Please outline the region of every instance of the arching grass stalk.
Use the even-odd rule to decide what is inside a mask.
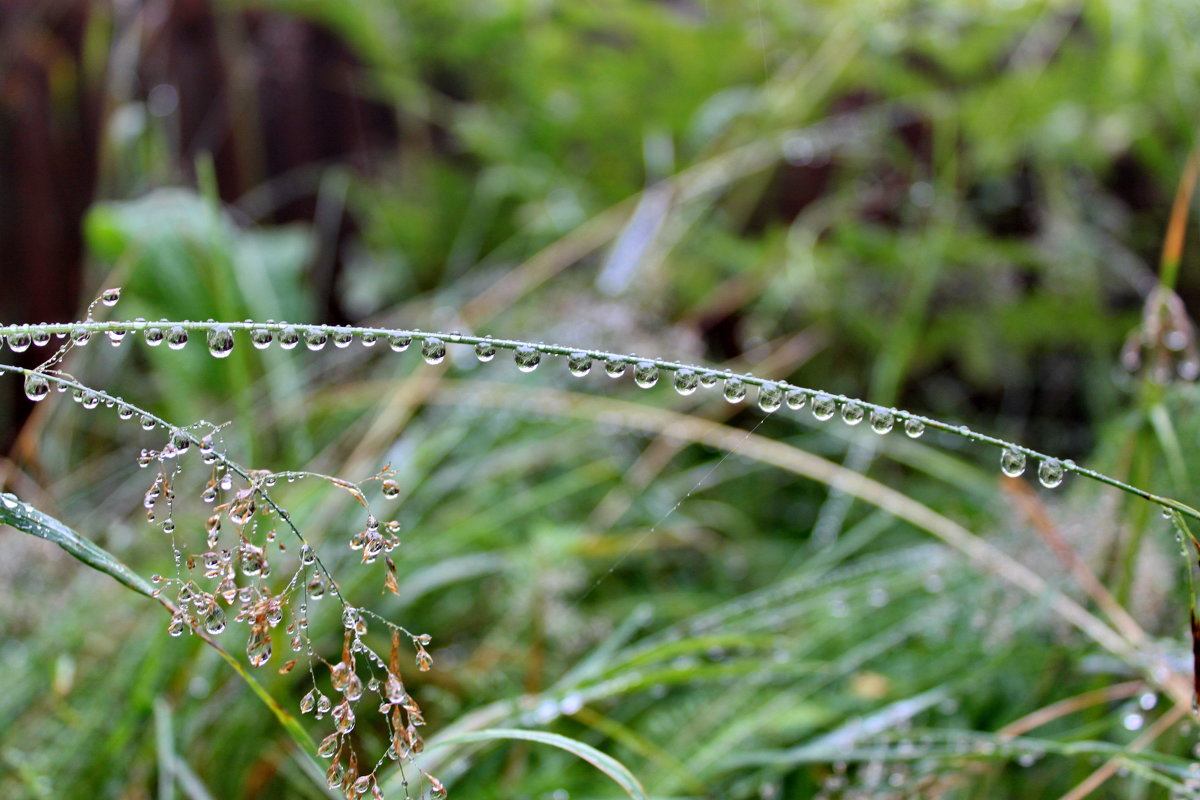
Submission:
[[[255,348],[264,349],[277,341],[285,350],[303,345],[310,350],[322,350],[331,341],[335,347],[346,347],[355,342],[370,347],[383,340],[397,353],[418,342],[427,363],[439,363],[444,359],[447,345],[473,346],[480,361],[490,361],[499,350],[512,351],[519,368],[527,372],[537,367],[543,355],[564,356],[573,375],[584,375],[599,361],[611,377],[619,377],[632,367],[636,384],[646,389],[656,384],[661,373],[670,374],[676,389],[683,394],[722,384],[727,401],[738,402],[746,396],[746,387],[757,387],[759,406],[769,414],[785,405],[793,411],[809,406],[819,420],[829,419],[840,410],[844,421],[854,425],[866,418],[873,429],[882,434],[899,425],[913,439],[930,430],[936,430],[1001,449],[1001,470],[1014,477],[1024,473],[1026,462],[1036,462],[1040,483],[1053,489],[1068,471],[1200,521],[1200,511],[1184,503],[1146,490],[1064,459],[1060,459],[1020,444],[904,410],[886,407],[848,396],[740,373],[625,353],[459,333],[373,327],[292,324],[287,322],[88,321],[70,323],[2,326],[0,333],[18,353],[33,344],[47,344],[56,336],[67,336],[73,344],[83,344],[94,334],[106,335],[117,345],[129,334],[141,334],[152,347],[166,340],[169,347],[183,348],[190,332],[203,332],[214,357],[226,357],[234,346],[233,332],[246,332]],[[28,375],[38,371],[2,365],[4,371]]]

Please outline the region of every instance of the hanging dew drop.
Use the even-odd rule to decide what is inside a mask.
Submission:
[[[1051,458],[1046,458],[1041,461],[1038,468],[1038,478],[1040,483],[1047,488],[1056,488],[1063,482],[1064,476],[1064,468],[1062,463],[1055,459]]]
[[[1006,448],[1002,451],[1000,460],[1002,473],[1010,477],[1019,477],[1025,472],[1026,466],[1026,457],[1024,453],[1014,448]]]
[[[482,341],[475,344],[474,349],[476,357],[480,362],[485,363],[490,362],[494,357],[496,353],[496,347],[489,341]]]
[[[392,334],[388,339],[390,349],[394,352],[403,352],[408,349],[412,341],[410,336],[403,334]]]
[[[10,348],[13,352],[20,353],[26,351],[31,345],[31,338],[28,333],[20,332],[11,334],[8,338],[8,343]]]
[[[179,350],[186,346],[189,337],[187,331],[180,326],[172,326],[166,333],[165,338],[168,348],[175,350]]]
[[[74,330],[71,334],[72,341],[78,346],[85,346],[91,337],[91,332],[83,328]]]
[[[134,414],[133,408],[124,404],[120,404],[117,408],[117,415],[120,420],[126,421],[132,418]]]
[[[353,343],[354,337],[351,331],[344,329],[338,329],[334,331],[332,338],[334,346],[339,349],[343,349],[349,347]]]
[[[792,410],[799,410],[803,408],[807,401],[807,395],[802,391],[798,389],[789,389],[785,395],[785,402],[788,408]]]
[[[837,409],[836,401],[829,395],[822,393],[813,398],[811,409],[813,416],[819,421],[828,421],[833,417]]]
[[[659,370],[657,366],[651,362],[646,361],[642,361],[635,364],[634,377],[635,384],[639,387],[645,389],[649,389],[656,385],[659,377]]]
[[[856,403],[848,402],[843,405],[842,410],[842,418],[845,423],[852,426],[859,424],[865,418],[865,412],[862,406]]]
[[[616,359],[608,359],[605,363],[605,373],[611,378],[616,379],[622,377],[626,370],[627,366],[626,362]]]
[[[684,397],[693,394],[699,386],[699,378],[691,369],[679,369],[674,373],[673,383],[675,391]]]
[[[142,415],[140,422],[142,429],[147,431],[152,430],[156,427],[156,421],[151,417],[147,415]]]
[[[904,431],[907,436],[914,439],[921,437],[925,430],[925,425],[921,420],[914,418],[907,418],[904,424]]]
[[[210,355],[216,358],[225,358],[229,356],[234,346],[234,340],[233,335],[229,328],[222,326],[217,326],[208,331],[207,338],[207,344]]]
[[[271,344],[273,340],[273,335],[269,330],[262,328],[257,328],[250,331],[249,337],[253,347],[260,350],[268,348]]]
[[[400,496],[401,490],[399,483],[393,479],[385,479],[382,483],[382,493],[385,498],[390,499],[394,499]]]
[[[873,431],[878,434],[883,435],[888,433],[893,429],[895,420],[894,416],[891,412],[877,409],[871,411],[870,418],[870,424]]]
[[[212,635],[217,635],[223,632],[227,624],[227,619],[225,613],[214,600],[209,611],[205,617],[204,622],[205,631]]]
[[[38,402],[44,399],[48,395],[50,390],[49,383],[45,377],[36,373],[31,373],[26,375],[24,388],[26,396],[32,401]]]
[[[32,341],[34,345],[41,347],[47,345],[51,339],[51,334],[46,330],[42,328],[36,328],[32,334]]]
[[[446,347],[444,342],[440,339],[436,337],[430,337],[422,341],[421,348],[422,356],[426,363],[432,365],[436,365],[442,363],[446,355]]]
[[[108,307],[112,307],[116,305],[120,298],[120,288],[110,288],[104,290],[100,296],[101,302]]]
[[[301,337],[298,330],[294,327],[289,325],[282,328],[279,334],[279,343],[281,348],[285,350],[292,350],[298,345]]]
[[[107,335],[111,346],[116,347],[122,343],[127,333],[127,331],[123,329],[115,329],[107,331]]]
[[[520,346],[515,349],[514,356],[514,360],[518,369],[522,372],[531,372],[535,370],[540,363],[541,357],[540,351],[535,348],[527,346]]]
[[[306,332],[305,339],[306,347],[311,351],[318,351],[324,348],[329,338],[328,333],[324,328],[316,327],[309,327]]]
[[[152,326],[146,328],[144,332],[144,337],[147,345],[154,347],[158,346],[163,342],[165,335],[162,327]]]
[[[571,375],[575,377],[584,377],[590,372],[592,365],[592,360],[586,353],[577,351],[571,353],[568,357],[568,369]]]
[[[83,408],[89,410],[95,409],[99,404],[100,401],[98,396],[93,392],[89,391],[84,393],[80,402]]]
[[[739,378],[735,376],[730,376],[725,379],[723,394],[726,401],[730,403],[739,403],[746,397],[746,387],[743,381]]]
[[[360,335],[360,343],[365,348],[370,348],[374,346],[378,339],[377,333],[369,332],[365,332]]]
[[[772,383],[767,383],[760,386],[759,391],[758,403],[761,410],[768,413],[772,413],[780,408],[783,403],[783,390],[778,384]]]

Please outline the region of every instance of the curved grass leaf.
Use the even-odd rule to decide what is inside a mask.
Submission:
[[[634,800],[646,800],[645,790],[635,776],[619,761],[580,741],[554,733],[521,729],[487,729],[438,740],[435,744],[431,742],[429,747],[504,740],[523,740],[553,746],[568,752],[589,763],[614,781]]]

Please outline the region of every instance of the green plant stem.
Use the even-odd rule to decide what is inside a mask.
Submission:
[[[1068,471],[1200,520],[1200,511],[1172,498],[1161,496],[1066,460],[1061,460],[1019,444],[903,410],[883,406],[847,396],[743,374],[665,360],[591,349],[470,335],[459,333],[385,328],[294,324],[282,322],[235,322],[155,321],[136,321],[83,322],[37,325],[0,326],[0,335],[26,334],[33,335],[34,331],[69,335],[83,330],[94,334],[119,331],[129,334],[144,332],[148,328],[180,327],[185,330],[206,332],[221,328],[233,331],[265,330],[275,334],[291,327],[302,335],[311,330],[317,330],[327,334],[344,333],[354,336],[371,335],[381,338],[400,336],[419,342],[435,339],[450,345],[487,344],[499,350],[535,349],[542,354],[568,356],[579,354],[591,359],[633,365],[645,363],[670,373],[688,370],[700,375],[714,375],[725,379],[736,377],[749,386],[773,386],[785,391],[795,390],[803,393],[809,402],[816,397],[827,397],[841,404],[854,403],[866,410],[891,414],[902,424],[909,420],[919,421],[928,429],[938,430],[976,442],[1019,452],[1036,461],[1057,461]],[[0,363],[0,370],[27,375],[35,371]]]

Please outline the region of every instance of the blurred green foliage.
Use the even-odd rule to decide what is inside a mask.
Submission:
[[[1197,426],[1194,385],[1121,370],[1120,350],[1153,286],[1163,233],[1200,109],[1200,9],[1187,2],[783,2],[778,0],[307,2],[256,3],[253,12],[302,17],[343,37],[370,71],[359,91],[393,108],[399,140],[363,174],[333,164],[315,181],[320,200],[345,205],[359,232],[347,250],[338,299],[357,321],[558,341],[746,369],[925,413],[1017,439],[1193,503]],[[225,421],[228,450],[253,468],[310,469],[361,481],[390,462],[405,490],[394,514],[404,524],[400,595],[377,597],[382,577],[344,546],[359,523],[353,505],[327,488],[298,483],[278,492],[353,597],[434,640],[435,671],[408,677],[430,718],[431,743],[477,729],[522,727],[572,736],[626,763],[655,798],[1059,797],[1113,755],[1123,768],[1096,796],[1146,799],[1195,789],[1192,724],[1172,723],[1140,754],[1126,746],[1176,704],[1161,688],[1187,671],[1186,614],[1170,532],[1154,510],[1079,484],[1039,501],[1058,532],[1149,632],[1122,658],[1063,622],[1046,598],[1060,590],[1100,615],[999,480],[993,454],[934,434],[917,441],[813,423],[809,413],[763,416],[700,393],[687,399],[592,375],[580,382],[549,361],[531,375],[457,356],[447,371],[386,350],[255,351],[242,342],[230,359],[96,341],[71,358],[69,371],[178,421]],[[10,686],[0,699],[0,792],[6,797],[323,797],[323,781],[218,657],[193,639],[168,639],[161,610],[6,530],[0,585],[0,661]],[[123,284],[119,317],[319,320],[312,280],[321,231],[257,222],[249,201],[221,207],[211,189],[176,186],[168,123],[151,121],[131,142],[110,142],[112,192],[85,223],[95,285]],[[137,449],[159,444],[107,415],[51,400],[30,421],[14,488],[146,574],[163,570],[171,549],[143,520]],[[616,399],[727,423],[847,466],[964,525],[1045,578],[1046,595],[1030,597],[884,510],[771,465],[754,436],[729,455],[687,434],[652,436],[628,424]],[[620,797],[618,788],[570,753],[525,743],[430,746],[427,766],[460,798]],[[1003,726],[1068,697],[1116,686],[1111,696],[1006,739]],[[334,609],[314,606],[311,626],[328,654],[341,643]],[[308,688],[302,674],[259,676],[291,708]],[[1195,248],[1185,248],[1177,290],[1187,304],[1200,300]],[[575,408],[563,388],[615,402],[610,415]],[[381,731],[364,723],[356,732],[366,752],[382,752]],[[179,534],[199,537],[202,508]]]

